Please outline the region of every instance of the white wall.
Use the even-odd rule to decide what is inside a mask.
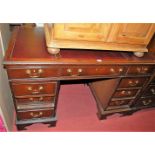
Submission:
[[[43,27],[44,25],[44,23],[36,23],[36,26],[39,27]]]
[[[9,132],[10,130],[11,132],[13,125],[13,116],[14,110],[12,98],[9,86],[7,75],[5,69],[3,67],[3,58],[8,45],[8,42],[10,38],[10,34],[11,34],[9,30],[9,25],[7,24],[0,24],[0,113],[2,116],[5,126]]]

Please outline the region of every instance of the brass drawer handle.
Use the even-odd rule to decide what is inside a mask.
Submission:
[[[123,101],[115,101],[115,105],[121,105],[125,103],[125,101],[121,100]]]
[[[132,92],[130,91],[121,91],[121,94],[124,95],[131,95]]]
[[[72,72],[72,70],[71,69],[67,69],[67,73],[71,74]]]
[[[128,84],[131,86],[135,86],[140,82],[138,80],[134,81],[130,80]]]
[[[84,71],[80,68],[79,67],[78,72],[79,74],[83,72]]]
[[[30,115],[31,116],[35,118],[40,117],[43,115],[43,112],[39,112],[38,114],[33,114],[35,113],[31,112]]]
[[[155,89],[152,88],[151,90],[152,94],[155,94]]]
[[[142,101],[143,105],[148,105],[153,102],[152,101],[151,99],[147,101],[145,100]]]
[[[110,68],[110,71],[113,73],[115,73],[115,69],[114,68]]]
[[[117,71],[117,72],[116,71],[114,68],[110,68],[110,70],[112,73],[117,73],[118,71],[118,73],[122,73],[123,72],[123,68],[119,68]]]
[[[31,97],[31,98],[28,99],[31,101],[35,100]]]
[[[146,73],[148,71],[148,67],[143,67],[143,69]]]
[[[67,69],[67,74],[68,72],[70,76],[79,76],[81,72],[82,74],[83,70],[83,69],[79,68],[77,71],[78,73],[76,74],[72,74],[72,69]]]
[[[119,68],[119,71],[120,73],[123,72],[123,68]]]
[[[42,69],[38,69],[36,72],[36,69],[30,70],[31,69],[27,69],[26,72],[26,74],[28,74],[30,78],[35,78],[40,77],[40,76],[43,72],[43,70]]]
[[[39,93],[44,89],[43,86],[39,86],[38,91],[37,89],[33,89],[30,85],[27,89],[30,91],[31,91],[32,94],[38,94]]]
[[[137,67],[138,74],[139,73],[143,73],[141,74],[147,73],[148,69],[148,67]]]
[[[120,101],[119,103],[120,105],[125,103],[125,101]]]
[[[39,101],[43,101],[43,99],[45,98],[41,97],[40,96]]]
[[[39,97],[38,101],[43,101],[43,97]],[[32,97],[28,99],[31,101],[34,101],[34,98]]]

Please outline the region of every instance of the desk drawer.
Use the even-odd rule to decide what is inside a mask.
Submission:
[[[139,106],[150,106],[155,105],[155,97],[146,97],[148,98],[143,98],[139,99],[139,100],[136,105]]]
[[[38,108],[36,109],[43,108],[50,108],[48,107],[53,108],[55,107],[55,97],[51,96],[40,96],[42,97],[38,97],[22,98],[17,98],[15,99],[16,103],[16,108],[19,110],[34,109]]]
[[[154,66],[152,65],[143,65],[145,66],[139,65],[135,65],[137,66],[129,66],[127,73],[129,75],[139,75],[137,74],[141,75],[150,74],[153,72],[154,68]]]
[[[55,82],[49,82],[47,83],[41,82],[39,83],[13,83],[11,84],[14,95],[17,96],[33,95],[48,94],[52,94],[52,95],[56,93],[56,87],[57,83]]]
[[[121,98],[128,97],[132,97],[136,96],[137,92],[138,94],[138,89],[134,89],[136,90],[117,90],[113,96],[113,98]]]
[[[116,106],[127,105],[133,100],[127,99],[125,100],[119,100],[111,101],[109,104],[109,106]]]
[[[19,111],[17,112],[17,116],[18,120],[32,119],[43,118],[48,117],[52,117],[54,114],[54,109],[41,109],[39,110],[33,110],[23,111]]]
[[[54,68],[41,68],[43,67],[37,68],[32,68],[34,67],[30,68],[32,67],[28,68],[21,68],[9,69],[7,70],[8,76],[10,79],[27,78],[40,78],[53,77],[60,76],[60,71],[58,67],[56,68],[52,67]]]
[[[27,104],[42,103],[54,103],[54,101],[55,97],[51,96],[39,96],[41,97],[36,97],[22,98],[18,98],[14,99],[16,100],[16,103],[21,104]]]
[[[119,100],[111,101],[106,109],[107,110],[121,109],[129,107],[131,103],[133,100],[129,99],[125,99],[123,100]]]
[[[148,79],[149,78],[141,77],[139,78],[123,78],[120,83],[118,87],[120,88],[124,88],[137,87],[142,87]]]
[[[93,76],[102,75],[106,75],[104,76],[108,75],[106,76],[110,75],[108,76],[115,75],[121,75],[126,71],[124,67],[122,66],[95,66],[97,67],[93,66],[86,66],[88,67],[83,66],[79,66],[75,67],[73,66],[71,67],[69,66],[62,69],[62,76],[86,76],[95,75]]]

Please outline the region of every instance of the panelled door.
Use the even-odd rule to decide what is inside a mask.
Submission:
[[[108,42],[120,43],[135,44],[147,45],[149,42],[155,30],[155,28],[154,24],[144,23],[127,23],[125,24],[113,24],[111,32],[108,39]]]
[[[78,41],[101,41],[105,42],[106,41],[111,28],[111,25],[113,24],[107,23],[108,24],[94,23],[96,24],[91,23],[87,23],[81,24],[83,23],[78,24],[74,23],[66,24],[54,24],[54,38],[56,39]]]

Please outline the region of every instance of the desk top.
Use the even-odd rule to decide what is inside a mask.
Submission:
[[[79,49],[81,50],[67,49],[61,49],[60,54],[62,55],[58,58],[50,54],[49,54],[46,48],[44,29],[42,28],[29,28],[17,27],[14,31],[12,35],[8,49],[6,52],[6,55],[3,63],[8,65],[11,64],[142,64],[146,63],[153,64],[155,63],[155,52],[151,52],[145,53],[145,55],[141,58],[136,57],[132,52],[110,51],[89,50]]]

